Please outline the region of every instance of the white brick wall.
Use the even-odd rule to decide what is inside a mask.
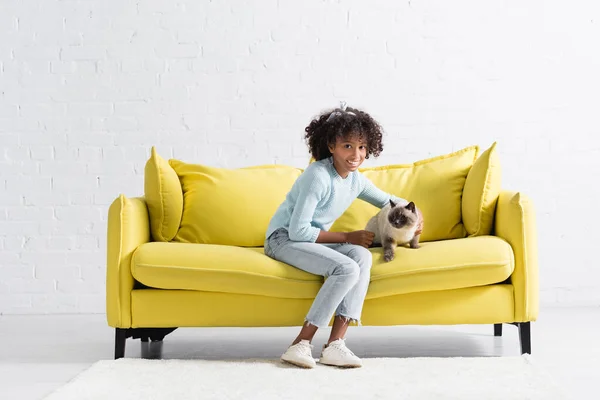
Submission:
[[[534,199],[538,210],[541,293],[543,304],[600,305],[600,274],[595,250],[600,238],[597,227],[600,198],[599,66],[600,10],[597,2],[513,1],[266,1],[0,0],[0,314],[104,312],[104,292],[107,207],[118,194],[143,195],[143,167],[153,144],[163,156],[226,167],[276,163],[305,166],[309,155],[301,138],[305,126],[319,110],[337,105],[340,99],[367,110],[380,121],[386,130],[384,154],[366,165],[407,162],[449,152],[475,143],[485,147],[498,140],[503,168],[504,187],[525,192]]]

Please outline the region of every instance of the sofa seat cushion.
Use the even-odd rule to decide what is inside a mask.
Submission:
[[[180,289],[261,295],[288,298],[310,298],[315,296],[323,282],[323,277],[311,274],[272,259],[265,255],[263,247],[242,247],[223,245],[169,242],[171,243],[151,242],[139,246],[132,258],[132,274],[135,279],[146,286],[163,289]]]
[[[249,248],[223,245],[151,242],[139,246],[132,257],[132,274],[137,281],[149,287],[163,289],[178,289],[259,295],[286,298],[315,298],[324,280],[321,276],[311,274],[270,258],[264,254],[262,247]],[[370,284],[366,298],[375,298],[406,293],[454,289],[487,285],[505,281],[514,269],[514,257],[510,245],[502,239],[492,236],[475,237],[423,243],[420,249],[397,248],[395,259],[388,263],[383,261],[383,248],[372,248],[373,260]]]
[[[493,284],[502,282],[509,278],[514,269],[514,256],[511,246],[503,239],[493,236],[480,236],[441,241],[421,243],[419,249],[411,249],[407,247],[397,248],[394,260],[386,263],[383,259],[383,250],[379,248],[373,251],[373,264],[371,272],[371,279],[367,298],[374,298],[407,293],[443,290],[448,290]]]

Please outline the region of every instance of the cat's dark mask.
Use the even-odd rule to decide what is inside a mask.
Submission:
[[[391,210],[388,215],[388,221],[395,229],[407,228],[411,227],[417,224],[418,220],[418,217],[416,213],[416,208],[415,204],[411,200],[407,205],[403,207],[399,206],[391,200],[390,201]]]

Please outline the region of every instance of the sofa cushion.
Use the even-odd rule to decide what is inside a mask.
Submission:
[[[306,298],[316,295],[323,281],[323,277],[317,276],[272,259],[265,255],[262,247],[253,248],[210,244],[166,243],[145,243],[137,249],[132,259],[132,274],[136,280],[147,286],[163,289],[181,289],[262,295],[277,297]]]
[[[140,245],[132,257],[132,274],[136,280],[147,286],[160,289],[178,289],[247,294],[286,298],[315,298],[324,280],[322,276],[314,275],[270,258],[264,254],[262,247],[252,248],[204,244],[168,243],[156,242]],[[382,248],[372,248],[373,260],[370,284],[367,299],[414,292],[446,290],[486,285],[505,281],[513,271],[514,258],[512,249],[505,240],[492,236],[481,236],[444,241],[423,243],[421,249],[397,248],[395,259],[388,263],[384,262]]]
[[[187,163],[172,159],[168,161],[177,174],[181,182],[184,198],[181,225],[173,240],[177,242],[255,247],[263,245],[267,228],[271,218],[302,171],[294,167],[279,165],[256,166],[236,169],[219,168]]]
[[[151,150],[151,155],[145,166],[144,177],[144,193],[149,212],[152,237],[154,241],[170,241],[176,234],[179,228],[183,209],[183,195],[181,186],[178,176],[166,160],[161,157],[153,146]]]
[[[397,196],[415,202],[417,206],[422,212],[425,223],[423,232],[420,238],[420,242],[466,237],[466,231],[462,223],[461,208],[461,199],[466,178],[479,152],[479,146],[472,146],[452,153],[423,160],[410,164],[384,166],[358,169],[380,189]],[[335,221],[330,230],[336,232],[361,230],[365,228],[369,219],[378,212],[378,208],[364,201],[356,199],[340,218]]]
[[[373,251],[373,265],[371,273],[370,298],[415,292],[456,289],[486,285],[503,282],[510,277],[514,269],[514,255],[511,246],[504,240],[494,236],[481,236],[475,237],[425,243],[421,244],[420,249],[411,249],[407,247],[397,248],[395,259],[387,264],[383,259],[383,252],[381,248]]]
[[[492,232],[496,204],[501,189],[501,169],[496,149],[496,143],[493,143],[491,147],[482,153],[481,155],[475,162],[468,174],[466,180],[462,200],[462,206],[463,222],[469,236],[488,235]]]

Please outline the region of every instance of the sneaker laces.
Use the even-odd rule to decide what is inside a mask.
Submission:
[[[310,357],[312,357],[312,353],[311,348],[312,350],[313,346],[314,345],[301,343],[300,342],[297,344],[297,348],[299,352],[303,355]]]
[[[346,347],[345,343],[342,338],[342,340],[332,342],[326,347],[333,347],[337,349],[346,355],[348,355],[356,357],[356,356],[350,349]]]

